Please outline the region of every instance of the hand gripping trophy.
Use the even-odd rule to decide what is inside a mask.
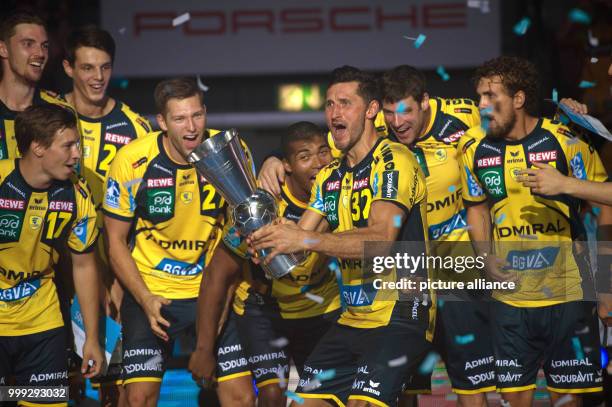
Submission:
[[[235,228],[242,236],[246,236],[263,226],[272,222],[277,218],[277,207],[275,199],[272,195],[265,191],[256,187],[255,175],[247,161],[245,152],[241,146],[237,131],[231,129],[207,139],[197,147],[188,157],[189,161],[204,178],[217,189],[231,207]],[[289,273],[303,260],[302,256],[295,254],[276,255],[268,265],[261,264],[265,271],[274,278],[279,278]],[[263,258],[268,254],[269,250],[259,250],[258,255]]]

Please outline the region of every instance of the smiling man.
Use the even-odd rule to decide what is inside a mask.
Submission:
[[[14,122],[16,114],[32,105],[39,105],[49,103],[67,105],[57,98],[55,94],[36,88],[47,62],[49,45],[44,21],[37,16],[25,13],[16,13],[7,17],[0,25],[0,58],[2,66],[2,77],[0,81],[0,159],[13,158],[19,156],[14,129]]]
[[[98,276],[93,249],[97,238],[96,215],[87,184],[83,179],[73,174],[80,158],[79,141],[75,116],[57,105],[31,106],[17,116],[15,129],[18,137],[18,147],[23,158],[0,161],[0,313],[0,385],[6,385],[12,375],[17,385],[40,386],[66,386],[68,382],[68,355],[66,351],[66,331],[53,278],[56,271],[59,256],[68,246],[72,262],[74,283],[81,307],[86,335],[81,371],[87,379],[99,373],[104,361],[98,341]],[[27,403],[35,407],[40,403]]]
[[[481,127],[469,130],[459,143],[463,200],[466,207],[470,236],[477,254],[489,253],[486,272],[491,280],[502,281],[518,280],[519,289],[514,291],[494,290],[490,309],[491,333],[495,359],[497,390],[513,406],[531,405],[535,389],[537,373],[541,365],[545,373],[552,404],[563,398],[571,405],[581,405],[581,394],[602,391],[602,374],[600,366],[598,324],[593,300],[589,254],[585,249],[586,233],[579,214],[582,202],[567,195],[546,196],[533,191],[521,184],[520,171],[540,163],[550,164],[566,175],[579,176],[591,181],[604,182],[608,177],[597,152],[589,145],[573,136],[570,130],[559,122],[540,117],[538,111],[540,85],[537,70],[533,64],[521,58],[503,56],[488,61],[478,68],[475,76],[476,90],[480,97],[479,106],[488,124],[485,135]],[[601,236],[612,220],[611,207],[602,206],[598,220]],[[603,293],[598,295],[601,316],[605,318],[610,310],[611,296]]]
[[[115,43],[110,33],[95,26],[86,26],[73,31],[69,36],[65,45],[65,57],[63,64],[65,72],[73,81],[72,91],[63,97],[78,113],[81,131],[82,165],[81,171],[91,188],[98,215],[98,226],[103,230],[101,208],[104,192],[104,178],[113,160],[120,149],[136,138],[145,135],[152,130],[148,121],[130,109],[126,104],[111,97],[107,93],[113,67],[115,52]],[[104,300],[107,314],[117,319],[122,295],[122,290],[109,268],[107,257],[104,248],[104,239],[98,242],[97,250],[101,259],[102,272],[104,285]],[[115,405],[120,389],[115,386],[120,382],[120,365],[112,363],[105,375],[92,380],[94,387],[99,387],[103,405]]]
[[[427,241],[425,210],[426,201],[425,180],[418,164],[406,146],[378,137],[374,123],[380,108],[381,97],[377,81],[373,76],[353,67],[346,66],[333,70],[331,83],[327,91],[325,115],[335,146],[343,152],[343,158],[322,169],[314,182],[309,206],[297,225],[289,222],[264,227],[253,233],[249,241],[255,249],[272,249],[266,260],[278,253],[289,253],[311,250],[341,259],[342,288],[347,307],[338,320],[320,340],[306,362],[297,392],[304,398],[304,406],[326,406],[330,402],[353,407],[371,405],[394,405],[404,384],[428,349],[432,337],[434,310],[430,302],[414,298],[409,301],[400,301],[397,291],[375,291],[373,281],[377,278],[394,281],[396,277],[395,269],[385,270],[384,274],[371,274],[363,265],[364,242]],[[335,369],[335,377],[318,383],[317,373]],[[388,362],[400,359],[406,361],[398,366]],[[316,232],[326,228],[334,233]]]
[[[161,81],[155,88],[155,101],[158,111],[157,120],[162,132],[137,139],[119,151],[107,175],[103,211],[108,240],[111,266],[127,290],[121,305],[123,333],[123,365],[122,376],[129,406],[156,406],[159,395],[160,385],[171,350],[173,341],[180,332],[193,331],[195,325],[196,303],[203,271],[221,237],[221,229],[225,221],[226,205],[220,194],[188,164],[187,157],[204,139],[218,132],[206,129],[206,111],[202,93],[193,79],[178,78]]]

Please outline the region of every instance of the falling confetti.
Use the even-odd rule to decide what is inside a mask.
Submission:
[[[400,228],[402,225],[402,216],[400,215],[395,215],[394,218],[394,227],[396,228]]]
[[[126,27],[123,27],[118,30],[118,32],[121,34],[119,35],[124,35],[126,32]]]
[[[503,214],[503,213],[499,215],[496,219],[496,224],[498,224],[498,225],[502,223],[506,218],[506,214]]]
[[[403,355],[403,356],[393,359],[389,360],[388,362],[388,366],[391,367],[396,367],[401,366],[407,363],[408,359],[406,355]]]
[[[304,244],[309,245],[314,245],[320,242],[320,240],[318,239],[310,239],[306,238],[308,239],[304,239]]]
[[[414,41],[414,47],[418,49],[423,44],[427,37],[423,34],[419,34],[416,38],[408,36],[403,36],[403,38]]]
[[[600,350],[601,366],[604,367],[608,366],[609,360],[609,356],[606,348],[602,346],[601,345]]]
[[[310,391],[315,389],[321,386],[321,382],[319,380],[315,379],[312,379],[314,380],[308,382],[307,384],[303,385],[303,390],[306,391]]]
[[[585,326],[582,330],[576,331],[575,332],[576,335],[585,334],[587,334],[589,331],[589,327],[587,326]]]
[[[430,352],[425,358],[423,362],[421,364],[418,369],[419,373],[424,375],[432,372],[436,364],[440,358],[438,354],[434,352]]]
[[[446,72],[444,67],[442,66],[438,66],[436,70],[436,71],[443,81],[447,81],[450,79],[450,75]]]
[[[592,57],[590,60],[591,63],[593,64],[598,62],[599,61],[597,57]]]
[[[303,404],[304,403],[304,399],[295,393],[291,391],[287,390],[286,392],[285,390],[285,395],[289,398],[293,400],[299,404]]]
[[[272,346],[278,348],[283,348],[288,345],[289,342],[287,338],[283,337],[279,337],[279,338],[272,340],[268,343]]]
[[[403,113],[406,111],[407,107],[405,102],[404,101],[400,101],[398,104],[396,109],[396,113]]]
[[[552,99],[554,102],[558,102],[558,93],[556,88],[553,88],[552,91]]]
[[[493,112],[493,108],[492,107],[488,107],[480,110],[481,124],[481,128],[486,132],[488,129],[490,120],[490,116]]]
[[[587,88],[591,88],[595,87],[596,83],[591,81],[582,80],[579,84],[579,88],[585,89]]]
[[[437,304],[439,308],[442,308],[444,306],[445,302],[443,299],[438,299],[438,300]]]
[[[566,142],[567,145],[571,145],[575,144],[579,142],[579,139],[575,137],[568,139]]]
[[[336,370],[334,369],[328,369],[330,370],[325,370],[319,373],[315,376],[315,379],[321,381],[329,380],[333,379],[336,375]]]
[[[531,23],[529,18],[528,17],[524,17],[514,26],[513,30],[515,34],[520,36],[524,35],[527,31]]]
[[[572,346],[575,353],[577,359],[579,360],[583,360],[585,356],[581,345],[580,339],[577,337],[572,337]]]
[[[306,292],[305,295],[307,298],[319,304],[321,304],[324,302],[324,298],[311,293]]]
[[[287,381],[284,375],[284,368],[279,363],[278,368],[277,370],[276,368],[276,374],[279,379],[279,387],[283,388],[283,389],[287,387]]]
[[[589,44],[593,47],[598,47],[599,45],[599,40],[597,37],[593,37],[592,34],[591,30],[588,30],[588,32]]]
[[[565,404],[573,402],[573,396],[570,394],[566,394],[555,402],[553,406],[554,407],[559,407],[565,405]]]
[[[449,185],[448,191],[452,193],[454,193],[456,190],[457,189],[455,185],[451,185],[450,187]]]
[[[469,335],[458,336],[460,335],[455,336],[455,342],[460,345],[465,345],[470,343],[474,341],[476,339],[475,338],[474,334],[467,334]]]
[[[591,18],[589,14],[582,10],[577,8],[571,9],[568,16],[571,22],[587,25],[591,23]]]
[[[190,14],[187,12],[174,18],[172,22],[173,27],[176,27],[185,23],[190,20]]]
[[[202,81],[200,76],[198,74],[197,79],[197,84],[200,89],[204,92],[207,92],[209,89],[209,87],[205,85]]]
[[[145,361],[144,365],[155,365],[159,364],[163,362],[163,359],[161,355],[157,355]]]

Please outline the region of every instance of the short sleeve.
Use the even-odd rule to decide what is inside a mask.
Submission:
[[[372,202],[383,200],[396,203],[410,211],[415,204],[425,198],[425,180],[420,166],[411,151],[405,146],[398,143],[390,142],[383,142],[384,144],[380,147],[378,160],[375,159],[372,170],[372,187],[373,193]]]
[[[96,213],[95,206],[92,200],[90,191],[84,179],[79,179],[74,186],[75,190],[76,210],[76,217],[72,224],[68,239],[68,246],[70,250],[76,253],[84,253],[93,250],[94,246],[99,235],[98,229],[96,225]]]
[[[103,210],[106,215],[125,221],[131,221],[134,215],[135,207],[135,195],[142,179],[137,179],[129,159],[123,154],[125,147],[117,155],[113,161],[107,174],[105,181],[105,188],[103,204]]]
[[[604,182],[608,181],[608,175],[599,155],[595,149],[590,145],[579,139],[578,138],[569,139],[565,142],[566,156],[568,163],[569,175],[578,179],[599,182]]]
[[[474,155],[478,142],[482,135],[482,130],[479,126],[468,130],[464,136],[460,140],[458,147],[458,151],[461,177],[462,197],[464,202],[468,204],[471,203],[475,204],[483,202],[487,199],[483,188],[474,172]]]
[[[317,175],[313,184],[311,188],[311,195],[309,204],[307,209],[312,211],[324,217],[326,217],[323,192],[323,183],[325,178],[326,170],[321,170]]]

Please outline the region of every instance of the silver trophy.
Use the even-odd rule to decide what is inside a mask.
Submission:
[[[242,236],[246,236],[277,218],[277,207],[275,198],[267,192],[256,187],[255,175],[251,169],[235,129],[231,129],[207,139],[198,146],[194,150],[188,157],[189,161],[204,178],[217,189],[231,207],[235,227]],[[274,278],[279,278],[291,272],[293,268],[303,261],[303,257],[295,254],[276,255],[268,265],[262,265],[265,271]],[[263,258],[268,254],[270,250],[261,250],[257,253]]]

